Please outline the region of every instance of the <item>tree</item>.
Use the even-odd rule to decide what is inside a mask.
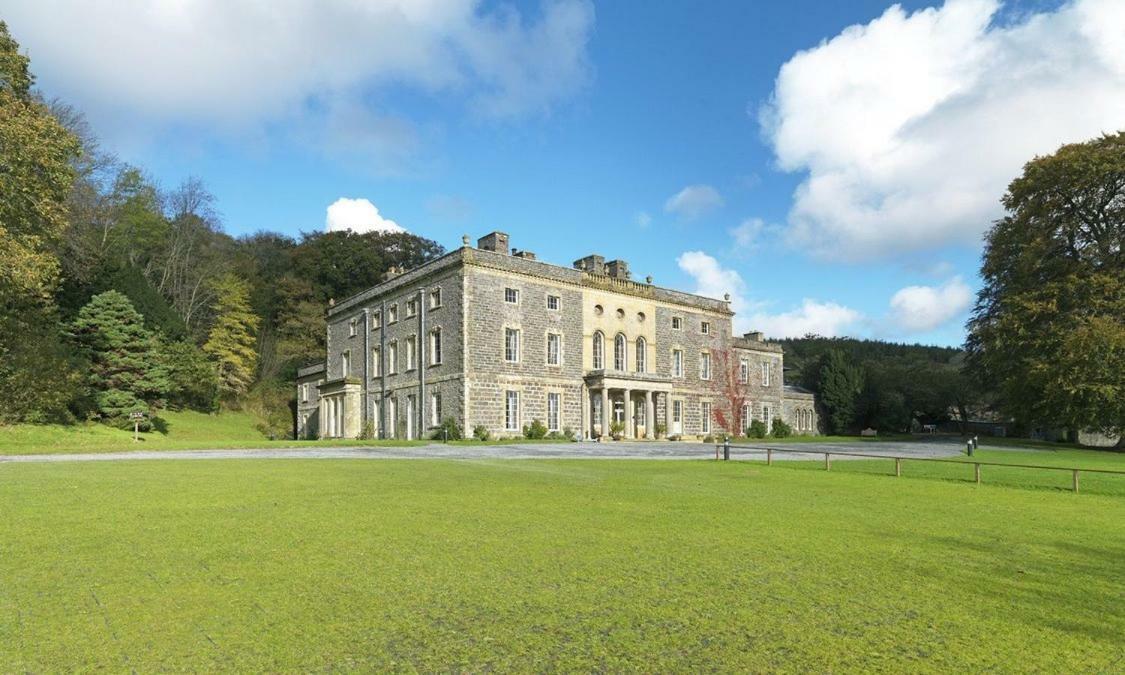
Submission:
[[[835,434],[844,433],[852,427],[856,419],[858,399],[864,388],[864,378],[862,369],[857,365],[850,362],[842,351],[833,349],[823,355],[819,370],[818,390],[823,405],[827,412],[827,424],[829,432]]]
[[[215,319],[203,349],[216,363],[221,393],[228,398],[233,398],[245,393],[253,382],[257,358],[255,347],[255,335],[259,322],[258,317],[251,312],[249,304],[249,284],[230,273],[216,279],[212,284],[212,291],[215,298],[213,308]]]
[[[749,420],[742,420],[743,408],[750,399],[751,394],[750,385],[751,374],[748,362],[743,378],[742,360],[737,352],[730,348],[712,350],[713,370],[711,387],[716,399],[712,414],[719,427],[733,435],[740,436],[746,432],[742,425],[749,425]]]
[[[1096,430],[1111,434],[1125,433],[1125,168],[1125,131],[1083,143],[1063,146],[1054,155],[1033,159],[1010,185],[1003,199],[1006,215],[994,224],[988,235],[980,273],[984,281],[970,322],[967,343],[970,367],[986,386],[996,389],[999,407],[1028,426]]]
[[[95,409],[102,419],[115,423],[126,423],[131,412],[149,410],[159,405],[170,388],[170,383],[153,335],[145,328],[142,316],[137,312],[124,294],[116,291],[108,291],[93,297],[80,311],[71,328],[71,335],[79,350],[90,363],[89,382],[93,389]]]
[[[159,350],[161,359],[168,371],[169,387],[167,398],[168,407],[174,409],[188,408],[205,412],[212,412],[217,408],[219,395],[219,381],[215,366],[201,349],[188,341],[160,342]]]

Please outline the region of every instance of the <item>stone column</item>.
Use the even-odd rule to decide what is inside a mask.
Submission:
[[[650,440],[655,438],[655,408],[653,398],[653,394],[650,389],[645,392],[645,420],[646,424],[645,431],[645,438]]]
[[[320,397],[317,408],[318,422],[316,437],[318,439],[326,437],[326,400],[322,397]]]
[[[327,409],[326,418],[325,437],[330,438],[335,437],[335,431],[336,427],[335,422],[335,401],[334,397],[330,396],[325,399],[326,409]]]
[[[671,394],[667,392],[663,394],[665,406],[665,415],[666,419],[665,423],[666,429],[666,434],[672,434],[672,423],[673,419],[672,402],[670,395]]]
[[[608,387],[603,386],[600,393],[602,405],[601,406],[601,426],[600,435],[604,437],[609,435],[609,423],[612,413],[610,406],[609,392]]]
[[[624,389],[624,404],[625,438],[634,438],[635,434],[635,421],[634,417],[631,397],[632,389]]]

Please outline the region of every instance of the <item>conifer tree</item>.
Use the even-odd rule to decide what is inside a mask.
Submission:
[[[823,355],[820,368],[819,389],[821,401],[828,413],[827,422],[831,433],[843,433],[855,423],[858,398],[864,387],[864,376],[861,368],[851,363],[841,350],[832,349]]]
[[[203,349],[217,364],[221,393],[227,398],[234,398],[244,394],[252,383],[257,361],[255,333],[260,319],[250,309],[249,284],[232,274],[226,274],[213,281],[212,287],[216,298],[213,307],[215,319]]]
[[[80,311],[71,328],[73,339],[90,363],[89,380],[94,392],[94,402],[98,413],[104,420],[115,423],[126,423],[131,412],[148,410],[160,404],[170,385],[166,370],[162,363],[154,336],[145,328],[142,317],[134,308],[125,295],[117,291],[108,291],[93,297]]]

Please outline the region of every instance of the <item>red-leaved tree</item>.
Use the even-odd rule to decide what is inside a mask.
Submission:
[[[741,420],[743,406],[750,401],[750,390],[751,371],[748,360],[743,371],[743,359],[735,350],[728,348],[711,350],[713,370],[711,380],[715,400],[713,405],[712,414],[717,425],[732,435],[742,435],[744,430],[740,425],[749,423],[749,420]]]

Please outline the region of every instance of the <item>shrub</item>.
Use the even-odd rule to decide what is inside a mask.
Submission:
[[[491,436],[490,432],[486,426],[478,424],[474,427],[473,432],[473,436],[478,440],[482,441],[486,441],[490,440]]]
[[[442,420],[441,424],[434,428],[430,439],[439,440],[458,440],[462,439],[462,430],[454,418],[447,417]]]
[[[711,444],[715,443],[715,437],[712,435],[708,434],[708,435],[704,437],[702,442],[706,444]]]
[[[575,435],[573,429],[567,426],[568,427],[564,427],[562,433],[563,437],[574,441]]]
[[[665,424],[661,422],[657,422],[654,428],[655,436],[660,439],[665,434],[667,429]]]
[[[615,440],[619,440],[624,436],[625,426],[624,422],[615,421],[610,423],[610,436]]]
[[[765,423],[760,420],[753,420],[745,432],[747,437],[756,438],[765,438],[767,434],[767,429]]]
[[[548,433],[547,427],[538,419],[534,419],[530,425],[525,425],[523,429],[523,434],[525,438],[534,440],[535,439],[543,439]]]
[[[772,423],[772,436],[775,438],[784,438],[792,435],[792,427],[779,418],[775,418]]]

